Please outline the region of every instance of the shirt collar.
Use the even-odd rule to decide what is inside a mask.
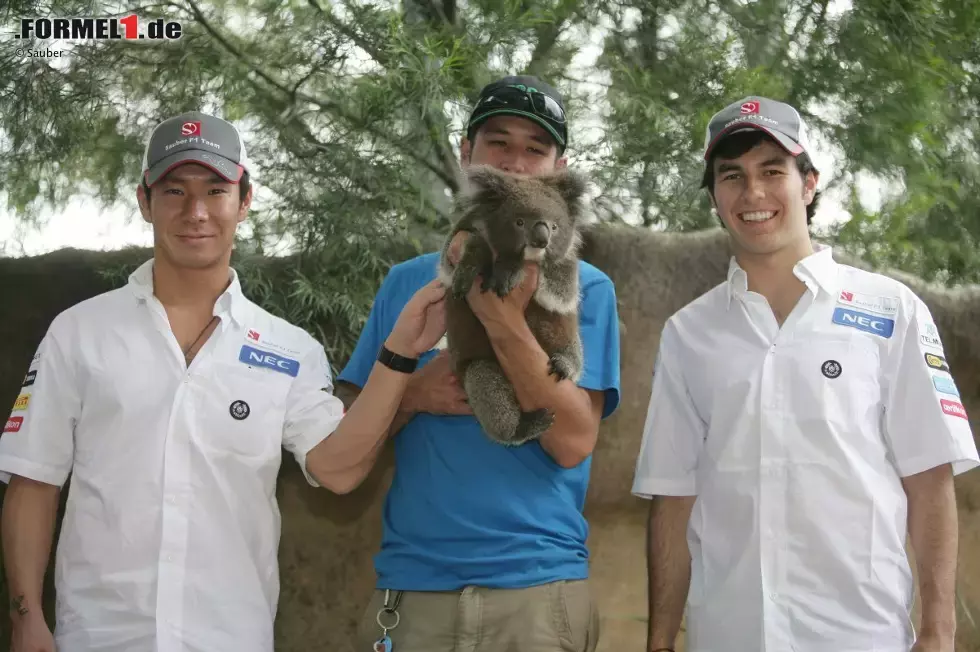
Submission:
[[[813,243],[814,252],[797,263],[792,272],[814,292],[819,288],[831,295],[836,295],[837,262],[832,258],[832,247],[822,243]],[[727,277],[728,295],[728,307],[730,307],[732,298],[741,297],[747,290],[747,273],[738,265],[736,258],[731,256]]]
[[[213,315],[229,314],[238,327],[242,327],[245,321],[246,299],[242,292],[239,277],[236,270],[230,266],[229,271],[230,283],[223,293],[219,296],[215,304]],[[128,286],[138,300],[146,301],[153,296],[153,266],[154,260],[150,258],[130,274],[128,281]]]

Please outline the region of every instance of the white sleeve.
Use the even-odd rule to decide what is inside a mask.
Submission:
[[[946,360],[942,342],[928,307],[914,294],[911,303],[912,309],[907,318],[900,321],[895,333],[896,340],[890,348],[886,375],[884,429],[887,442],[900,475],[904,477],[950,462],[955,475],[980,465],[977,449],[964,406]]]
[[[64,485],[72,469],[74,456],[74,428],[80,413],[81,405],[74,366],[68,354],[68,339],[63,335],[65,320],[60,315],[52,323],[38,347],[22,383],[22,387],[0,436],[0,481],[8,483],[13,474],[60,487]]]
[[[707,431],[706,425],[698,415],[684,379],[677,356],[676,336],[672,322],[668,321],[663,331],[654,371],[652,389],[636,466],[632,494],[648,499],[655,495],[680,496],[697,496],[696,475],[698,462]]]
[[[295,458],[311,486],[320,486],[307,470],[306,457],[310,450],[334,432],[344,415],[344,404],[333,392],[333,381],[329,364],[323,347],[318,343],[303,359],[299,372],[288,393],[283,436],[283,445]]]

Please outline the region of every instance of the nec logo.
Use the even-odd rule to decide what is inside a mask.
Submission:
[[[298,375],[300,365],[298,361],[287,358],[251,347],[247,345],[243,345],[240,352],[239,361],[248,364],[268,368],[288,375],[294,377]]]
[[[837,324],[855,328],[859,330],[880,336],[887,339],[892,336],[895,324],[894,320],[842,308],[836,308],[833,314],[833,322]]]

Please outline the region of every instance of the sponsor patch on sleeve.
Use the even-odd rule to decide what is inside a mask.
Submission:
[[[920,336],[920,340],[924,345],[941,350],[943,349],[942,341],[941,341],[938,330],[934,324],[930,322],[925,322],[919,324]]]
[[[933,375],[933,383],[937,391],[941,393],[951,395],[959,398],[960,394],[954,382],[951,378],[944,376],[939,376]]]
[[[247,345],[243,345],[240,351],[239,361],[251,365],[268,368],[278,372],[286,374],[293,377],[297,377],[300,366],[299,361],[288,358],[270,352],[257,349]]]
[[[894,332],[895,320],[884,317],[839,307],[834,310],[832,321],[839,325],[850,327],[885,338],[890,338]]]
[[[900,305],[899,297],[885,297],[847,290],[841,290],[838,297],[838,303],[844,305],[885,316],[893,316],[897,314]]]
[[[959,417],[968,420],[968,415],[963,405],[959,402],[946,399],[941,399],[940,402],[944,414]]]
[[[4,428],[3,433],[15,433],[20,430],[24,420],[23,416],[18,416],[14,417],[7,418],[6,424]]]
[[[13,408],[13,411],[23,411],[27,409],[29,404],[30,398],[30,394],[20,394],[15,401]]]
[[[22,387],[28,387],[34,384],[36,379],[37,371],[33,369],[26,374],[23,382]]]
[[[941,371],[947,372],[951,371],[944,357],[936,354],[929,353],[925,353],[925,360],[928,367]]]

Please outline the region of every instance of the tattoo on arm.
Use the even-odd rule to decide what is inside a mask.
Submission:
[[[16,611],[20,616],[26,615],[29,611],[27,607],[23,603],[25,599],[25,595],[21,595],[12,599],[11,603],[12,609]]]

